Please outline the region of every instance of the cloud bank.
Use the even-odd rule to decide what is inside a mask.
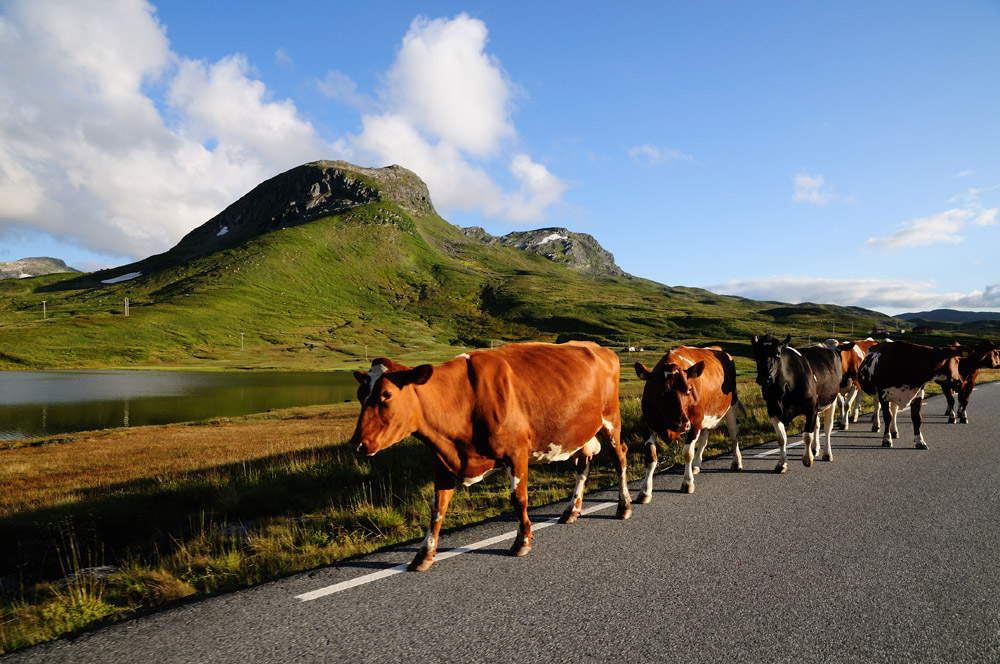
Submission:
[[[517,134],[510,115],[516,87],[486,50],[487,32],[483,22],[469,18],[414,20],[385,79],[385,88],[373,96],[359,92],[347,77],[333,73],[320,85],[330,98],[360,109],[361,134],[324,137],[290,99],[274,99],[243,54],[233,54],[214,62],[189,59],[174,52],[151,4],[142,0],[16,0],[4,4],[0,20],[0,237],[31,228],[95,251],[138,258],[163,251],[263,180],[302,163],[323,158],[343,158],[374,165],[400,163],[425,178],[440,210],[477,210],[486,215],[518,221],[539,221],[560,198],[567,185],[517,147]],[[488,169],[500,163],[507,187],[497,182]]]
[[[758,300],[777,301],[797,304],[802,302],[835,303],[844,306],[857,306],[889,313],[898,313],[938,308],[952,308],[970,310],[1000,308],[1000,284],[986,285],[983,290],[969,293],[942,293],[933,291],[936,283],[932,280],[880,279],[826,279],[787,275],[747,280],[733,280],[704,287],[711,291],[728,295],[736,295]]]

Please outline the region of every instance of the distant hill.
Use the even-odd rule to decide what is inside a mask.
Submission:
[[[79,271],[67,265],[63,260],[47,257],[32,257],[10,262],[0,262],[0,279],[21,278],[26,278],[58,273],[79,273]]]
[[[936,310],[914,313],[904,313],[895,317],[909,321],[935,322],[952,323],[969,323],[979,321],[989,321],[1000,320],[1000,312],[973,312],[948,309],[936,309]]]
[[[510,341],[588,339],[610,346],[632,345],[665,350],[675,344],[725,341],[734,354],[748,354],[748,336],[770,330],[792,334],[797,344],[833,335],[863,337],[874,324],[891,324],[891,317],[864,309],[817,304],[781,305],[658,283],[624,274],[595,238],[557,227],[493,237],[481,229],[460,229],[436,213],[426,187],[417,175],[402,167],[363,168],[342,162],[322,161],[300,166],[267,180],[189,234],[168,251],[128,265],[83,275],[50,275],[30,280],[0,280],[0,367],[75,367],[214,362],[229,366],[342,368],[382,354],[403,361],[436,361],[452,352],[451,347],[485,347]]]

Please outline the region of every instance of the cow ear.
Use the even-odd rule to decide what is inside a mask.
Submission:
[[[787,346],[790,342],[792,338],[790,333],[789,333],[784,340],[781,345],[783,346]]]
[[[634,364],[635,371],[637,376],[644,381],[648,380],[652,372],[642,363],[637,361]]]
[[[355,371],[353,373],[354,378],[356,379],[358,383],[365,383],[367,376],[367,372]]]
[[[759,336],[754,334],[751,338],[751,342],[752,346],[756,347],[759,343]]]
[[[852,350],[855,346],[855,342],[846,342],[836,346],[836,350],[841,351],[848,351]]]
[[[427,382],[430,378],[433,372],[433,365],[425,364],[412,369],[387,373],[384,378],[401,388],[407,385],[421,385]]]
[[[686,374],[688,378],[695,378],[699,377],[702,373],[705,367],[704,361],[700,361],[686,370]]]

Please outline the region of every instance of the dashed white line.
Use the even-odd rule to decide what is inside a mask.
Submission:
[[[398,574],[407,570],[408,564],[402,564],[295,596],[295,598],[304,602],[313,600],[376,581]],[[435,564],[447,559],[486,547],[501,542],[512,539],[517,536],[517,531],[512,531],[489,538],[464,546],[441,552],[435,556]],[[586,508],[581,512],[581,516],[618,506],[616,502],[605,502]],[[558,523],[558,519],[551,519],[531,526],[534,532]]]

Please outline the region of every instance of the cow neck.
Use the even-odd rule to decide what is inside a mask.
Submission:
[[[424,384],[416,387],[415,393],[420,407],[420,418],[415,436],[433,449],[442,462],[456,473],[462,466],[459,449],[471,445],[472,421],[472,390],[467,377],[466,360],[460,357],[435,367],[430,379]]]

